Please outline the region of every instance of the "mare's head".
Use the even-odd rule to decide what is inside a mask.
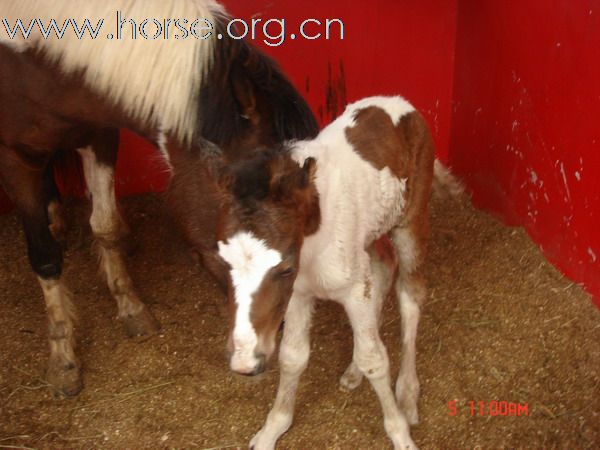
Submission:
[[[205,139],[218,145],[231,161],[258,147],[273,147],[289,140],[302,140],[315,137],[318,133],[318,125],[312,112],[303,98],[283,73],[276,62],[243,40],[224,39],[216,46],[212,66],[200,91],[197,132]]]
[[[301,247],[305,236],[314,233],[318,227],[320,220],[318,197],[313,179],[316,171],[316,161],[310,157],[300,166],[283,151],[266,150],[260,152],[251,159],[241,162],[227,169],[220,182],[225,195],[220,217],[218,250],[219,255],[229,268],[229,279],[230,331],[228,344],[231,370],[242,374],[253,375],[262,372],[276,345],[276,334],[282,322],[298,271]]]

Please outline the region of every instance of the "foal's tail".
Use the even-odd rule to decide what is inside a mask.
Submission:
[[[451,173],[450,169],[443,164],[438,158],[434,162],[433,193],[437,198],[445,198],[449,197],[454,198],[459,198],[465,194],[465,188],[461,181]]]

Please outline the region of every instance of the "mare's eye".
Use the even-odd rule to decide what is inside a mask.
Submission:
[[[295,272],[294,268],[290,267],[278,272],[278,276],[282,278],[286,278],[292,276]]]

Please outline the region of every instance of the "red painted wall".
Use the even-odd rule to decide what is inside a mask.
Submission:
[[[371,95],[401,93],[425,114],[434,133],[440,156],[446,160],[450,133],[450,114],[457,0],[429,0],[409,1],[373,0],[364,8],[357,8],[358,3],[345,0],[330,0],[319,2],[307,2],[283,0],[259,0],[247,1],[225,0],[224,4],[232,15],[250,22],[251,18],[286,20],[286,33],[299,35],[298,28],[304,19],[341,19],[344,24],[344,40],[339,39],[339,28],[332,27],[332,38],[312,40],[288,39],[280,46],[270,47],[263,41],[267,39],[259,25],[255,43],[276,59],[311,105],[321,124],[326,124],[342,111],[346,103]],[[117,193],[124,195],[165,189],[166,177],[152,147],[129,132],[123,131],[117,172]],[[311,24],[305,28],[308,35],[324,31],[324,27]],[[10,206],[0,191],[0,213]],[[272,35],[277,35],[279,30],[276,23],[266,29]],[[71,194],[80,195],[82,188],[77,187],[66,190]]]
[[[600,1],[544,0],[498,1],[459,0],[452,128],[449,158],[455,170],[467,180],[477,206],[491,211],[512,225],[523,225],[550,261],[576,282],[582,282],[600,303]]]
[[[600,111],[600,0],[502,0],[376,0],[366,3],[337,0],[306,2],[283,0],[224,1],[232,15],[243,18],[286,19],[286,33],[297,33],[301,20],[338,18],[344,21],[344,39],[317,40],[287,39],[280,47],[267,47],[260,31],[255,43],[277,59],[306,98],[323,125],[342,110],[344,104],[368,95],[401,93],[425,114],[433,132],[440,157],[449,162],[471,187],[476,204],[495,213],[511,225],[524,225],[551,261],[573,279],[584,283],[600,303],[600,239],[598,213],[600,209],[600,157],[597,121]],[[165,188],[166,175],[154,149],[131,133],[123,132],[117,175],[117,189],[120,196]],[[277,35],[278,26],[274,23],[268,30]],[[318,27],[310,25],[307,30],[315,33]],[[6,204],[0,197],[0,209]]]
[[[440,154],[446,158],[450,132],[450,120],[457,4],[456,0],[427,0],[411,1],[373,0],[364,4],[342,0],[313,1],[309,2],[282,0],[255,0],[247,2],[224,0],[231,14],[239,18],[286,19],[287,34],[297,34],[301,22],[306,19],[341,19],[344,24],[344,40],[339,40],[338,28],[332,27],[332,39],[294,40],[288,39],[279,47],[268,47],[259,38],[255,42],[281,64],[311,105],[321,124],[327,124],[342,111],[346,102],[351,102],[366,96],[385,94],[402,94],[424,113],[433,130]],[[325,28],[310,24],[306,29],[308,33],[315,33]],[[272,35],[279,29],[273,25]]]

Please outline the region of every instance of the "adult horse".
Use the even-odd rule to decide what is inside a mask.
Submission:
[[[47,39],[34,32],[26,39],[0,40],[0,182],[16,207],[23,223],[30,262],[42,288],[48,312],[50,355],[46,380],[58,391],[67,395],[77,395],[82,386],[79,362],[74,351],[73,308],[69,292],[61,276],[63,260],[62,251],[56,236],[61,224],[57,213],[58,195],[52,172],[52,161],[61,153],[77,150],[82,157],[84,173],[93,204],[90,224],[98,242],[102,268],[128,335],[151,334],[157,330],[158,323],[141,301],[126,270],[119,244],[127,230],[117,210],[113,182],[119,127],[125,127],[156,143],[173,167],[175,191],[189,196],[208,213],[218,200],[210,195],[194,197],[198,192],[210,192],[203,184],[204,174],[190,172],[185,163],[190,157],[201,158],[205,139],[217,143],[231,160],[239,158],[250,149],[291,139],[302,139],[316,135],[317,126],[310,109],[273,61],[243,41],[228,39],[167,38],[150,41],[131,37],[120,40],[79,38],[67,32],[62,39]],[[68,19],[110,18],[117,12],[139,23],[148,18],[206,19],[222,37],[229,17],[219,4],[211,0],[108,0],[97,2],[24,0],[19,2],[3,2],[2,14],[13,26],[18,19],[27,24],[34,18],[62,23]],[[214,238],[209,237],[196,245],[214,271],[221,269],[213,264]],[[208,231],[212,225],[210,217],[206,223]]]

